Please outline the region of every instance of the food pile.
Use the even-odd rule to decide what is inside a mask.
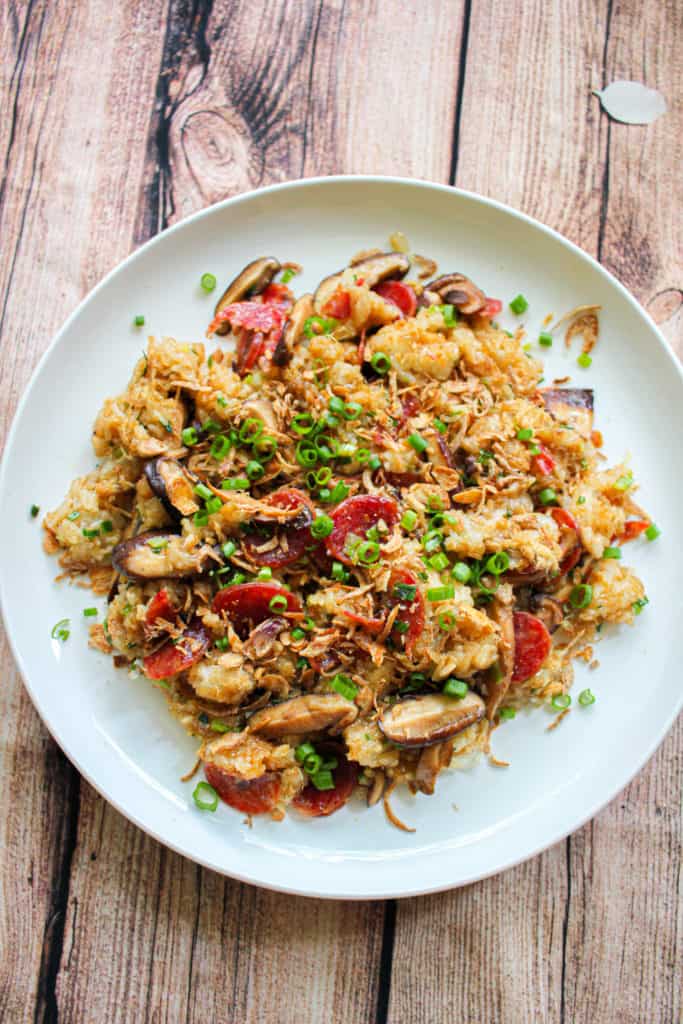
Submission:
[[[387,796],[397,784],[431,795],[439,772],[476,751],[488,751],[492,729],[530,702],[568,708],[573,656],[593,657],[589,646],[604,623],[630,623],[647,602],[641,581],[621,562],[621,544],[657,530],[634,501],[634,477],[626,466],[607,467],[594,428],[592,391],[544,385],[542,364],[525,348],[521,327],[514,336],[495,323],[502,306],[460,273],[437,274],[431,261],[397,252],[369,251],[321,282],[315,293],[296,298],[289,286],[298,268],[267,257],[248,264],[219,300],[208,334],[233,342],[206,355],[205,346],[152,337],[124,392],[106,400],[92,430],[97,469],[72,483],[62,504],[44,519],[46,546],[68,575],[86,574],[95,593],[109,595],[105,622],[91,626],[91,643],[163,687],[172,713],[201,743],[198,756],[206,778],[194,790],[197,806],[214,811],[219,798],[241,812],[282,817],[288,804],[313,817],[333,813],[361,786],[371,804],[382,798],[394,822]]]

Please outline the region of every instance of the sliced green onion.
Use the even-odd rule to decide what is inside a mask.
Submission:
[[[408,632],[410,627],[408,622],[403,621],[396,619],[392,628],[394,631],[400,634],[404,634]]]
[[[448,429],[447,424],[443,422],[440,418],[435,418],[433,421],[433,425],[437,431],[441,434],[445,434]]]
[[[200,497],[205,500],[210,498],[214,495],[211,489],[204,484],[200,482],[194,488],[194,492]]]
[[[624,491],[629,490],[633,483],[633,473],[629,473],[618,478],[614,485],[615,490]]]
[[[349,677],[341,673],[337,673],[329,682],[330,687],[342,696],[349,700],[354,700],[358,693],[358,688]]]
[[[477,456],[477,460],[481,465],[485,465],[494,459],[494,454],[490,450],[482,449]]]
[[[345,499],[349,493],[349,487],[341,481],[338,481],[330,493],[329,498],[330,503],[336,504]]]
[[[591,705],[596,702],[596,698],[590,689],[585,689],[579,693],[578,698],[578,702],[581,706],[586,707]]]
[[[95,607],[84,608],[83,613],[84,617],[93,617],[97,616],[99,610]]]
[[[231,446],[231,442],[229,438],[222,434],[215,436],[210,448],[210,455],[216,460],[220,460],[224,458]]]
[[[229,641],[228,637],[219,637],[215,642],[215,647],[221,651],[225,651],[229,649]]]
[[[290,267],[286,267],[283,271],[280,279],[282,284],[288,284],[293,278],[297,274],[296,270]]]
[[[457,322],[457,317],[455,313],[454,306],[451,304],[445,304],[438,307],[442,314],[445,326],[451,328],[456,326]]]
[[[353,420],[359,417],[363,413],[363,408],[358,402],[349,402],[345,403],[342,415],[347,420]]]
[[[407,439],[412,448],[419,454],[423,452],[427,449],[428,445],[427,443],[421,435],[417,433],[412,433]]]
[[[335,788],[333,776],[331,770],[324,769],[310,776],[310,780],[314,787],[320,791],[330,790]]]
[[[329,400],[328,407],[331,412],[335,414],[342,415],[345,408],[345,403],[343,399],[337,395],[333,395]]]
[[[295,414],[290,425],[292,430],[299,435],[304,436],[310,433],[315,428],[315,421],[313,417],[309,412]]]
[[[523,441],[527,441],[531,439],[533,435],[533,430],[530,428],[523,428],[518,430],[516,435],[519,440]]]
[[[376,372],[381,375],[386,375],[391,367],[391,358],[383,352],[375,352],[371,359],[371,365]]]
[[[649,603],[649,599],[645,596],[637,600],[633,603],[632,607],[634,614],[639,615],[642,611],[645,606]]]
[[[622,555],[621,549],[618,547],[614,547],[608,546],[604,548],[602,557],[605,559],[614,559],[616,560],[621,559]]]
[[[215,289],[217,281],[215,275],[208,273],[204,273],[201,277],[200,282],[202,289],[207,292],[211,292]]]
[[[239,432],[239,437],[240,441],[251,446],[263,433],[264,427],[262,421],[253,417],[249,417],[241,426]]]
[[[298,442],[295,452],[295,456],[299,464],[304,467],[310,467],[315,465],[318,461],[318,453],[315,447],[311,441]]]
[[[274,595],[269,602],[269,609],[273,611],[285,611],[288,607],[288,600],[282,595]]]
[[[164,537],[151,537],[147,542],[149,547],[155,552],[160,552],[168,546],[168,539]]]
[[[587,353],[581,353],[577,359],[577,364],[583,368],[589,368],[592,363],[592,357]]]
[[[305,742],[298,745],[295,749],[295,758],[297,762],[302,763],[306,760],[306,758],[316,753],[315,748],[310,742]]]
[[[52,627],[51,634],[52,639],[56,639],[62,642],[66,642],[70,635],[70,621],[67,617],[59,621]]]
[[[273,457],[278,447],[277,439],[269,435],[263,435],[253,444],[253,453],[263,462],[267,461]]]
[[[238,490],[248,490],[250,486],[250,482],[248,478],[244,477],[236,477],[234,478],[227,478],[221,482],[220,489],[225,491]]]
[[[442,551],[428,558],[428,566],[439,573],[449,567],[449,559]]]
[[[321,487],[327,484],[331,480],[332,474],[332,470],[328,467],[322,467],[312,474],[315,483],[314,486]]]
[[[465,562],[457,562],[451,571],[452,577],[461,583],[466,584],[471,579],[472,571],[470,567]]]
[[[103,520],[100,524],[100,529],[102,533],[112,533],[114,528],[111,520]]]
[[[40,511],[40,506],[35,504],[30,505],[30,514],[31,518],[36,518]]]
[[[363,565],[369,565],[378,561],[380,556],[380,548],[378,543],[373,541],[366,541],[359,544],[355,550],[355,559]]]
[[[181,433],[181,439],[184,446],[191,447],[197,444],[199,440],[197,431],[194,427],[185,427]]]
[[[442,586],[431,588],[427,590],[427,599],[431,602],[437,602],[454,599],[455,594],[455,588],[450,583]]]
[[[210,729],[216,733],[223,734],[228,732],[235,731],[233,727],[218,719],[212,719],[210,722]]]
[[[455,628],[457,619],[456,615],[452,612],[448,612],[439,613],[438,620],[438,624],[440,629],[445,632],[450,632]]]
[[[75,510],[68,514],[66,518],[70,521],[74,521],[80,517],[80,512]]]
[[[92,528],[83,528],[82,533],[87,539],[92,539],[100,535],[100,527],[94,527]]]
[[[551,334],[546,332],[540,332],[538,340],[539,344],[543,347],[552,347],[553,343],[553,338]]]
[[[417,586],[413,584],[397,583],[393,587],[393,593],[400,601],[404,602],[411,603],[415,600],[417,592]]]
[[[321,539],[330,535],[334,528],[334,523],[331,517],[324,515],[320,515],[312,522],[310,529],[311,535],[318,539]]]
[[[645,536],[648,541],[653,541],[658,538],[661,534],[661,530],[652,522],[645,531]]]
[[[557,492],[552,488],[543,488],[538,494],[538,498],[540,503],[545,506],[557,504]]]
[[[573,587],[569,597],[569,601],[573,608],[578,609],[583,609],[587,607],[591,604],[593,596],[593,587],[589,584],[581,584]]]
[[[145,325],[145,319],[144,315],[136,315],[134,318],[134,325],[139,327]]]
[[[218,513],[221,509],[223,504],[221,500],[218,496],[212,496],[211,498],[206,500],[205,507],[206,512],[210,515]]]
[[[418,519],[417,513],[414,510],[408,509],[404,513],[401,519],[400,524],[405,530],[409,532],[415,529]]]
[[[310,667],[307,659],[303,657],[298,658],[295,666],[297,671],[302,671]]]
[[[512,707],[508,706],[504,706],[498,709],[498,717],[502,720],[507,720],[514,719],[516,715],[516,709]]]
[[[320,771],[323,765],[323,758],[316,753],[308,754],[303,763],[303,769],[307,774],[314,775]]]
[[[199,510],[193,514],[193,522],[195,526],[199,527],[203,527],[208,525],[208,514],[206,510]]]
[[[426,552],[431,552],[435,551],[441,547],[443,542],[444,536],[441,530],[437,529],[429,529],[424,535],[421,542]]]
[[[222,546],[222,552],[225,558],[229,559],[236,553],[237,547],[235,543],[231,540],[226,542]]]
[[[509,307],[514,314],[520,315],[528,309],[528,301],[522,294],[518,294],[509,302]]]
[[[298,627],[297,627],[291,631],[291,637],[296,643],[304,639],[305,639],[306,635],[304,630]]]
[[[563,710],[569,707],[571,703],[571,695],[563,693],[554,696],[551,701],[552,707],[557,710]]]
[[[203,432],[215,434],[221,432],[222,428],[221,424],[214,420],[210,418],[203,423],[201,428]]]
[[[228,403],[227,400],[223,394],[218,394],[216,398],[217,404],[222,407],[226,407]]]
[[[310,339],[317,335],[323,335],[331,333],[338,325],[338,321],[333,318],[325,318],[315,315],[310,317],[304,322],[303,329],[305,336]]]
[[[446,681],[442,691],[445,695],[460,699],[464,698],[467,695],[469,687],[465,681],[451,677]]]
[[[367,463],[371,457],[371,453],[369,449],[363,448],[358,448],[355,453],[355,459],[358,463],[363,464]]]
[[[246,466],[246,473],[250,480],[258,480],[265,474],[265,468],[258,460],[250,460]]]
[[[346,582],[349,578],[349,573],[341,562],[333,561],[331,571],[332,578],[340,582]]]
[[[193,791],[192,796],[195,804],[200,810],[205,811],[215,812],[218,806],[219,797],[215,789],[206,782],[200,781]]]
[[[485,571],[496,576],[500,575],[509,569],[510,559],[508,555],[505,551],[500,551],[490,556],[485,563]]]
[[[269,566],[265,566],[258,571],[256,578],[259,580],[270,580],[272,577],[272,570]]]

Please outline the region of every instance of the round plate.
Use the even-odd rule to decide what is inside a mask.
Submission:
[[[323,897],[368,898],[414,895],[469,883],[528,858],[580,826],[627,784],[659,744],[682,702],[675,637],[680,629],[679,582],[683,575],[683,545],[675,541],[683,495],[682,475],[672,471],[671,439],[683,436],[683,389],[680,369],[649,318],[622,286],[593,260],[556,233],[500,204],[442,186],[396,179],[332,178],[291,183],[254,192],[214,206],[156,237],[110,274],[72,314],[43,358],[21,402],[7,444],[0,481],[0,596],[11,644],[33,702],[56,741],[92,785],[122,813],[169,847],[219,872],[274,889]],[[598,671],[577,664],[574,695],[589,684],[598,697],[595,706],[574,709],[557,730],[546,732],[551,717],[544,708],[524,713],[493,734],[492,751],[511,767],[492,768],[484,757],[469,769],[442,775],[434,797],[394,795],[393,808],[416,832],[402,833],[386,822],[381,806],[368,810],[359,799],[328,819],[308,820],[291,813],[281,824],[260,817],[248,828],[241,815],[222,805],[215,814],[198,811],[191,798],[193,784],[178,781],[193,763],[196,744],[167,713],[163,694],[143,678],[133,679],[88,646],[83,607],[96,602],[80,588],[54,582],[58,564],[41,551],[41,526],[27,514],[32,501],[44,511],[57,506],[72,479],[95,465],[88,437],[102,399],[123,389],[149,333],[201,341],[215,301],[198,287],[201,273],[210,270],[223,284],[255,256],[270,255],[304,264],[295,289],[306,292],[360,249],[382,245],[399,228],[417,252],[437,259],[440,269],[464,271],[488,293],[504,300],[503,327],[518,325],[506,303],[520,291],[530,300],[525,323],[534,341],[547,313],[561,314],[585,302],[602,305],[601,335],[590,370],[577,368],[576,355],[558,341],[546,361],[546,380],[571,374],[573,384],[596,388],[596,420],[611,460],[631,454],[642,502],[663,530],[657,543],[633,542],[624,553],[644,581],[651,601],[633,628],[607,630],[597,649]],[[71,636],[65,645],[50,639],[53,624],[64,617],[71,618]],[[138,313],[145,315],[145,329],[131,326]]]

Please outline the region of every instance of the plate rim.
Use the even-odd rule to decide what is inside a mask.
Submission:
[[[33,369],[17,405],[5,440],[0,468],[0,510],[6,501],[8,454],[14,446],[19,424],[38,378],[49,357],[81,312],[115,276],[140,256],[162,243],[168,236],[221,210],[281,191],[292,191],[323,185],[332,187],[350,182],[410,187],[461,198],[512,217],[541,232],[585,262],[616,289],[654,335],[669,364],[683,388],[683,367],[649,313],[618,278],[589,253],[556,230],[514,207],[476,192],[429,180],[390,175],[342,174],[293,179],[249,190],[219,201],[191,214],[153,236],[113,266],[78,303],[56,332]],[[0,613],[10,649],[23,684],[44,726],[66,757],[93,789],[127,820],[167,848],[201,866],[237,881],[284,894],[322,899],[371,901],[408,898],[448,891],[497,875],[539,855],[577,831],[598,814],[626,788],[654,755],[671,729],[683,706],[683,690],[666,719],[640,757],[630,764],[624,782],[610,795],[591,804],[586,813],[578,815],[567,828],[562,827],[549,839],[530,852],[505,858],[497,867],[472,873],[455,881],[399,890],[384,890],[371,893],[329,888],[322,891],[312,891],[232,870],[186,849],[165,836],[105,791],[83,767],[66,742],[45,718],[25,665],[8,625],[5,573],[0,565]]]

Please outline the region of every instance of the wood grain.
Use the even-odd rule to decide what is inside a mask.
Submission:
[[[612,0],[579,0],[553,5],[527,0],[496,7],[485,0],[320,0],[219,0],[78,0],[9,0],[0,7],[3,62],[0,83],[0,364],[2,437],[36,360],[67,313],[111,266],[157,231],[211,202],[265,183],[321,173],[395,173],[455,182],[518,206],[556,228],[602,259],[645,303],[682,354],[683,305],[680,230],[672,209],[681,196],[681,21],[674,2],[616,5]],[[626,792],[582,832],[525,865],[455,893],[395,903],[365,905],[303,900],[260,891],[206,872],[147,838],[95,794],[61,755],[34,713],[3,644],[5,676],[0,693],[0,763],[11,802],[0,823],[0,1020],[222,1022],[245,1024],[431,1022],[663,1022],[680,1020],[680,834],[681,724]],[[671,112],[649,129],[610,126],[589,90],[614,77],[641,78],[670,96]]]
[[[678,880],[681,870],[681,725],[680,721],[656,757],[616,801],[584,829],[531,862],[477,885],[439,897],[398,904],[388,1020],[441,1022],[453,1017],[470,1021],[642,1022],[680,1020],[681,906]],[[680,103],[674,101],[670,118],[647,130],[609,124],[589,91],[617,78],[634,78],[664,90],[680,78],[680,20],[671,4],[649,11],[645,50],[641,45],[641,8],[589,4],[542,6],[518,1],[502,10],[475,3],[471,14],[462,107],[461,141],[454,183],[507,201],[556,228],[601,259],[672,328],[680,314],[681,256],[680,233],[671,223],[670,206],[661,209],[662,190],[680,196]],[[477,117],[509,140],[504,161],[493,160],[469,127]],[[525,85],[514,90],[511,103],[499,103],[504,83],[517,81],[521,72]],[[495,88],[485,54],[491,49],[501,53]],[[658,172],[646,175],[644,160]],[[667,147],[673,131],[679,142]]]

